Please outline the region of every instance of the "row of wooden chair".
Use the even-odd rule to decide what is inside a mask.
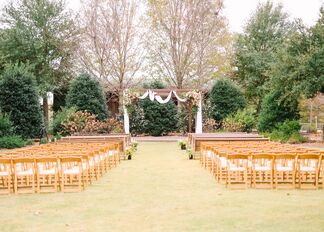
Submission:
[[[202,165],[210,170],[213,174],[218,182],[222,183],[231,188],[237,187],[268,188],[311,188],[318,189],[321,183],[324,189],[324,160],[322,157],[324,153],[314,149],[298,148],[294,146],[270,142],[257,142],[217,143],[204,143],[202,147],[200,159]]]
[[[0,193],[16,193],[55,192],[60,191],[65,192],[80,191],[104,174],[111,168],[116,166],[120,161],[119,145],[115,143],[93,143],[89,144],[85,143],[60,143],[58,144],[49,144],[18,149],[0,157]]]

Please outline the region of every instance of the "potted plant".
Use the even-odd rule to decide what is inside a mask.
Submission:
[[[130,148],[126,150],[125,153],[127,157],[128,160],[131,160],[132,159],[133,151],[133,150],[134,149]]]
[[[188,149],[187,152],[189,159],[193,159],[193,153],[191,149]]]
[[[186,143],[182,140],[181,139],[178,143],[181,149],[182,150],[186,150]]]

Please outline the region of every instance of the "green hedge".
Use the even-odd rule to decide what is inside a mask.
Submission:
[[[87,74],[82,74],[73,81],[68,92],[66,100],[66,106],[69,108],[76,107],[78,111],[87,111],[91,113],[96,115],[99,120],[103,120],[107,118],[108,114],[107,106],[106,104],[106,100],[104,96],[103,91],[98,81],[97,81],[92,78]]]
[[[0,148],[3,148],[10,149],[24,147],[26,144],[26,142],[22,137],[13,135],[11,136],[6,136],[0,137]]]
[[[43,122],[42,117],[38,95],[36,89],[36,84],[33,75],[29,73],[27,68],[23,66],[14,65],[16,66],[7,66],[0,78],[0,107],[2,111],[10,115],[10,120],[13,125],[15,134],[20,135],[25,138],[35,138],[39,136]]]

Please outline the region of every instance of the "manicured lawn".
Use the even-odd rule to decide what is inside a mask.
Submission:
[[[160,143],[148,142],[139,144],[139,149],[134,160],[126,161],[81,193],[68,193],[0,196],[0,231],[114,231],[174,231],[178,232],[187,231],[276,231],[323,231],[324,225],[324,190],[315,191],[285,190],[229,190],[218,184],[209,172],[201,168],[198,161],[188,160],[184,152],[180,151],[176,143]]]

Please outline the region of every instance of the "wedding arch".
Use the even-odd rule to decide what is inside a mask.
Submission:
[[[170,90],[166,98],[164,99],[155,91],[150,89],[146,90],[144,94],[140,95],[139,92],[133,91],[128,90],[127,88],[124,92],[123,97],[124,124],[124,130],[126,134],[130,134],[129,118],[127,106],[131,105],[134,101],[138,99],[142,100],[143,99],[148,98],[152,101],[157,101],[158,103],[165,104],[169,102],[174,95],[178,101],[183,103],[185,102],[189,102],[191,106],[197,106],[196,122],[195,129],[195,133],[202,133],[202,96],[201,92],[193,90],[186,92],[185,97],[180,97],[176,90]]]

